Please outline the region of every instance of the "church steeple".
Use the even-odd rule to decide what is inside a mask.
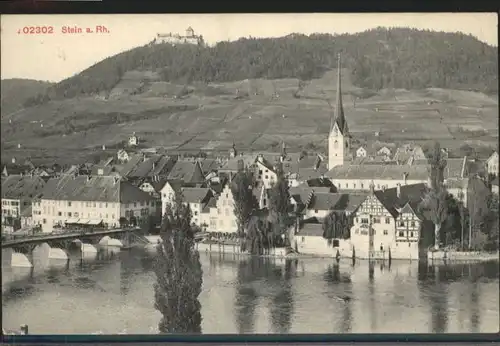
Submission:
[[[335,111],[332,115],[330,133],[328,139],[328,168],[331,169],[337,166],[342,166],[349,160],[350,154],[350,136],[346,120],[344,114],[342,99],[341,78],[341,59],[339,53],[338,60],[337,93],[337,97]]]
[[[345,119],[342,99],[341,78],[341,54],[338,54],[337,83],[337,90],[336,101],[335,112],[332,117],[331,121],[331,125],[330,132],[334,131],[335,124],[337,124],[339,131],[344,135],[348,135],[348,128],[347,123]]]

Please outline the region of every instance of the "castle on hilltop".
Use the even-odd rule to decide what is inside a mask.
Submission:
[[[196,35],[192,27],[188,27],[185,32],[185,35],[176,34],[172,33],[157,33],[156,37],[152,41],[153,44],[161,44],[168,43],[173,45],[180,44],[191,44],[196,45],[204,43],[202,35]]]

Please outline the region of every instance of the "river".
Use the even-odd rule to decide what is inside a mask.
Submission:
[[[254,258],[202,253],[203,289],[200,296],[203,333],[390,333],[499,332],[499,263],[431,265],[404,261],[393,261],[389,268],[387,264],[342,260],[337,265],[334,259],[305,259],[289,260]],[[156,279],[152,269],[153,261],[150,255],[137,250],[122,252],[112,258],[100,258],[83,262],[73,261],[67,266],[63,263],[41,272],[24,268],[2,268],[2,319],[4,328],[18,331],[20,324],[28,324],[30,334],[88,334],[92,333],[115,334],[121,333],[140,334],[156,333],[160,315],[154,308],[153,285]]]

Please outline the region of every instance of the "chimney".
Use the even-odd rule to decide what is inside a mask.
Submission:
[[[20,143],[17,145],[18,149],[22,148],[21,147],[21,144]]]
[[[13,165],[14,164],[16,163],[16,159],[14,156],[11,161]]]
[[[262,154],[258,154],[257,158],[258,162],[263,163],[263,155]]]
[[[396,187],[396,190],[397,198],[401,198],[401,184],[398,183]]]
[[[102,145],[102,150],[105,151],[106,150],[106,146],[104,145]]]
[[[375,185],[373,181],[370,183],[370,194],[372,194],[373,196],[375,189]]]
[[[147,161],[146,160],[146,156],[143,152],[143,162]]]

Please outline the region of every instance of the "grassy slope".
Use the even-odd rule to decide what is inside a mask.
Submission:
[[[2,116],[15,112],[23,108],[23,104],[27,99],[45,91],[49,86],[53,85],[52,83],[26,79],[7,79],[5,80],[1,80],[0,84],[1,96],[1,112]]]
[[[2,156],[61,157],[77,160],[103,145],[111,146],[124,140],[134,131],[151,146],[165,146],[182,150],[216,149],[227,150],[234,139],[237,146],[246,150],[267,150],[284,140],[288,147],[298,150],[313,142],[321,150],[326,147],[326,137],[331,111],[326,98],[333,104],[336,86],[335,71],[329,71],[323,78],[312,80],[304,89],[299,100],[292,96],[299,81],[292,79],[271,81],[265,80],[249,80],[208,85],[196,84],[189,87],[192,92],[182,100],[173,97],[182,86],[151,80],[139,94],[131,95],[140,84],[142,73],[127,73],[122,84],[118,84],[108,100],[88,97],[49,102],[48,104],[23,110],[1,119]],[[357,100],[355,109],[352,94],[360,94],[361,90],[351,84],[348,71],[343,72],[344,105],[350,128],[355,138],[361,140],[374,140],[375,131],[381,132],[379,140],[391,142],[440,140],[444,146],[458,147],[466,141],[495,145],[498,135],[498,100],[480,93],[437,89],[416,91],[394,90],[383,90],[368,98]],[[236,90],[258,90],[258,94],[246,99],[235,100]],[[463,129],[484,130],[484,134],[476,133],[474,137]],[[275,89],[279,94],[279,98],[271,98]],[[22,144],[21,151],[16,148],[18,143]]]

